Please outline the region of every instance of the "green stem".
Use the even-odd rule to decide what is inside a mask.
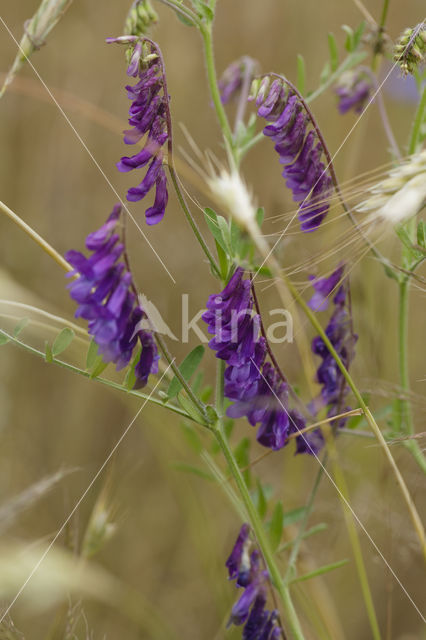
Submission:
[[[172,182],[179,201],[180,205],[189,224],[208,260],[214,273],[220,278],[220,270],[201,233],[190,211],[180,187],[172,159],[170,157],[168,167]]]
[[[195,26],[200,26],[200,22],[198,18],[194,12],[187,7],[183,6],[181,3],[176,0],[157,0],[161,3],[173,9],[184,18],[190,22]]]
[[[423,525],[413,501],[403,478],[397,466],[387,443],[382,433],[350,374],[344,365],[339,355],[334,348],[316,316],[304,300],[297,289],[289,279],[285,278],[287,286],[294,298],[302,308],[305,314],[314,328],[322,339],[356,398],[365,415],[367,421],[382,449],[393,471],[402,493],[408,509],[416,532],[418,536],[424,557],[426,558],[426,539]]]
[[[237,150],[234,141],[231,128],[224,108],[222,103],[218,86],[214,57],[212,35],[212,23],[200,25],[200,31],[203,39],[208,82],[214,106],[225,141],[226,145],[230,152],[234,163],[238,166]]]
[[[399,282],[399,318],[398,337],[399,371],[401,391],[403,396],[398,403],[397,428],[398,433],[413,434],[415,430],[410,402],[408,396],[411,389],[410,385],[408,359],[408,323],[410,278],[401,274]],[[426,89],[424,89],[416,113],[411,131],[408,151],[410,155],[416,152],[419,141],[426,108]],[[412,258],[410,248],[402,244],[402,266],[404,270],[409,271],[413,270]],[[414,216],[405,226],[411,243],[416,243],[416,219]],[[426,460],[416,445],[410,445],[410,450],[418,463],[422,460],[420,465],[423,470],[426,465]]]
[[[270,577],[282,600],[286,613],[285,619],[291,630],[295,640],[304,640],[304,637],[297,614],[292,603],[288,587],[284,585],[280,572],[275,562],[274,555],[270,547],[268,539],[257,511],[236,460],[224,434],[220,427],[214,430],[217,441],[226,460],[231,474],[235,482],[245,507],[247,515],[269,572]]]
[[[91,373],[73,365],[65,362],[56,358],[52,358],[52,363],[57,365],[64,369],[80,375],[88,379],[92,379],[101,384],[135,397],[146,400],[153,404],[167,409],[180,416],[192,421],[196,422],[189,414],[179,407],[168,403],[133,389],[128,389],[117,383],[108,379],[99,377],[92,378]],[[0,332],[0,337],[3,336],[10,342],[22,348],[28,352],[45,360],[45,354],[41,351],[25,343],[1,329]],[[207,427],[209,425],[200,423],[201,426]]]
[[[337,458],[337,452],[331,428],[328,426],[323,430],[326,435],[327,445],[330,456],[333,469],[334,480],[339,492],[339,497],[343,507],[345,522],[354,556],[369,621],[374,640],[380,640],[381,636],[368,579],[358,535],[352,513],[349,507],[349,494],[345,478],[342,470]]]
[[[304,537],[306,528],[314,503],[325,466],[326,462],[326,458],[324,458],[316,476],[313,487],[311,491],[304,515],[298,531],[298,533],[294,541],[287,564],[287,568],[283,578],[284,584],[289,584],[289,583],[293,576],[296,564],[301,543]]]
[[[372,61],[372,70],[377,72],[378,62],[379,58],[382,52],[383,42],[383,35],[387,18],[390,2],[390,0],[384,0],[380,21],[378,26],[377,41],[376,40],[374,55]]]

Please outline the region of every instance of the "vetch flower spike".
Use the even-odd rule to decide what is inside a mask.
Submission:
[[[232,557],[232,575],[230,571],[230,579],[237,579],[236,586],[244,588],[243,592],[232,608],[228,626],[232,624],[239,626],[244,624],[242,640],[269,640],[282,637],[282,630],[279,624],[278,615],[276,611],[269,612],[265,607],[267,599],[267,587],[271,586],[268,571],[262,569],[259,551],[255,549],[248,555],[247,545],[251,544],[250,537],[250,528],[248,524],[243,524],[232,552],[226,564],[229,570],[229,561]],[[245,576],[244,584],[240,579],[241,574]]]
[[[127,200],[133,202],[142,201],[155,186],[155,203],[145,211],[147,225],[154,225],[161,221],[164,215],[168,200],[167,180],[163,164],[165,146],[169,141],[171,129],[167,90],[161,53],[157,45],[149,39],[127,36],[120,38],[108,38],[107,42],[125,43],[131,45],[127,74],[131,77],[137,78],[136,84],[125,86],[132,103],[129,110],[129,122],[131,129],[124,131],[124,142],[129,145],[136,144],[145,137],[144,147],[132,156],[123,156],[117,164],[118,171],[127,172],[148,167],[144,177],[138,186],[128,189]]]
[[[87,258],[82,253],[72,250],[67,252],[66,259],[75,269],[67,276],[75,278],[68,286],[71,298],[77,302],[78,306],[75,316],[88,320],[88,332],[92,335],[104,362],[114,362],[118,371],[129,364],[138,346],[141,350],[140,356],[135,368],[136,383],[133,388],[142,388],[147,382],[149,375],[157,373],[159,356],[154,338],[151,332],[140,328],[141,321],[146,315],[138,302],[131,273],[128,271],[124,255],[125,248],[119,239],[118,229],[121,213],[121,206],[117,204],[104,225],[86,237],[86,247],[92,254]]]
[[[318,129],[306,104],[294,86],[282,77],[270,74],[273,80],[268,76],[264,77],[260,84],[256,83],[255,88],[249,99],[256,100],[258,116],[266,119],[268,123],[263,130],[264,135],[272,140],[280,162],[284,167],[282,174],[286,181],[287,186],[292,192],[294,202],[302,202],[298,212],[302,231],[309,232],[318,228],[328,213],[332,186],[332,180],[327,166],[320,160],[325,150]],[[308,131],[309,123],[313,128]]]

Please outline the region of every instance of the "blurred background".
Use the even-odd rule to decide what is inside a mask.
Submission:
[[[224,564],[241,523],[222,489],[199,476],[182,473],[182,464],[203,465],[185,439],[177,417],[147,405],[57,542],[59,548],[82,538],[94,506],[107,489],[117,531],[93,561],[134,593],[141,618],[166,620],[178,637],[190,640],[240,637],[238,632],[223,630],[235,595],[234,585],[227,582]],[[140,401],[53,366],[8,344],[0,350],[0,504],[4,504],[43,478],[62,470],[71,470],[37,501],[34,496],[3,533],[5,544],[23,542],[37,553],[55,534],[139,408]],[[117,198],[28,64],[0,102],[0,198],[62,253],[71,248],[82,249],[85,235],[102,224]],[[119,47],[105,45],[106,36],[119,36],[130,1],[103,2],[75,1],[31,61],[117,192],[123,197],[136,176],[119,174],[114,163],[126,152],[121,137],[128,111],[124,54]],[[258,60],[263,71],[275,70],[295,81],[297,52],[306,60],[308,89],[315,89],[327,54],[327,33],[334,31],[344,56],[342,23],[356,27],[363,18],[354,1],[219,0],[215,30],[215,53],[218,72],[244,53]],[[340,461],[347,476],[353,508],[418,606],[424,605],[424,574],[408,515],[382,454],[373,440],[343,436],[338,441]],[[189,293],[189,313],[195,314],[218,287],[172,194],[164,222],[153,229],[145,227],[142,203],[129,207],[173,277],[174,283],[132,223],[128,228],[129,250],[139,289],[154,302],[176,336],[181,332],[181,295]],[[350,249],[293,276],[302,285],[312,271],[320,276],[342,256],[350,262],[355,328],[359,336],[353,372],[373,408],[380,411],[392,401],[397,383],[397,288],[373,259]],[[295,591],[301,617],[314,599],[335,621],[335,638],[369,639],[370,633],[337,493],[326,478],[322,482],[311,524],[326,522],[329,529],[306,541],[301,558],[307,569],[350,557],[350,564]],[[164,52],[174,122],[175,146],[194,156],[180,125],[184,124],[201,150],[210,149],[222,163],[225,158],[209,96],[199,34],[179,22],[170,10],[154,2],[161,19],[153,34]],[[1,326],[10,327],[26,313],[7,301],[34,305],[71,320],[74,312],[61,269],[9,220],[0,215],[1,250],[0,277]],[[121,607],[92,598],[69,596],[69,602],[34,602],[34,591],[17,600],[10,618],[26,639],[67,638],[157,638],[156,631],[137,624]],[[362,532],[362,545],[384,637],[407,640],[425,637],[420,618]],[[390,157],[376,105],[371,106],[336,157],[336,173],[343,182],[390,162]],[[268,233],[278,233],[283,225],[272,223],[272,217],[293,209],[271,147],[261,143],[245,160],[241,169],[258,203],[266,208]],[[257,472],[269,481],[288,510],[303,506],[317,470],[317,461],[305,456],[294,457],[291,446],[257,464]],[[410,364],[416,429],[424,432],[424,292],[412,288],[410,324]],[[320,233],[301,237],[296,230],[280,245],[278,257],[287,268],[340,245],[338,239],[353,233],[348,223],[337,219]],[[335,97],[329,90],[312,107],[333,155],[357,119],[354,115],[338,116]],[[398,143],[404,151],[416,103],[403,95],[383,92]],[[390,3],[388,34],[393,39],[423,18],[424,3],[419,0]],[[1,16],[18,40],[39,2],[3,0]],[[405,449],[395,444],[393,452],[420,511],[424,479]],[[287,376],[296,386],[305,384],[294,345],[284,344],[276,354]],[[178,152],[180,175],[188,192],[204,206],[215,206],[198,187],[200,179]],[[39,348],[61,328],[30,324],[23,332],[26,341]],[[18,48],[0,23],[0,71],[6,73]],[[63,629],[64,612],[73,607],[80,618],[75,637]],[[66,358],[84,367],[86,345],[75,340]],[[264,310],[277,306],[274,289],[258,288]],[[398,246],[391,235],[379,245],[384,254],[397,260]],[[214,380],[214,356],[205,354],[207,382]],[[190,348],[171,341],[172,354],[180,361]],[[381,12],[380,0],[365,2],[376,21]],[[255,435],[247,425],[240,424],[238,434]],[[203,229],[202,213],[193,205],[193,212]],[[307,638],[321,637],[307,625]],[[190,347],[197,345],[197,335],[190,335]],[[253,458],[263,451],[253,443]]]

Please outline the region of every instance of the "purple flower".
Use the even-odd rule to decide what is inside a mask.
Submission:
[[[313,311],[322,311],[328,309],[329,297],[341,280],[344,270],[344,266],[340,265],[330,276],[322,278],[316,278],[312,276],[309,277],[315,292],[309,301],[308,304]],[[345,296],[343,287],[339,287],[339,290],[335,293],[336,297],[341,295]]]
[[[88,320],[88,331],[98,346],[98,351],[105,362],[114,362],[118,371],[128,365],[139,342],[141,349],[141,354],[135,369],[136,382],[134,388],[140,388],[146,384],[149,374],[157,372],[159,357],[154,339],[150,333],[140,328],[140,322],[147,316],[138,304],[131,274],[127,269],[124,259],[124,246],[119,240],[117,230],[121,213],[121,205],[116,205],[106,222],[101,228],[89,234],[86,239],[86,248],[92,253],[88,258],[78,251],[70,250],[65,257],[75,269],[67,276],[76,278],[68,285],[71,296],[78,304],[75,316]]]
[[[316,411],[323,407],[328,407],[328,417],[332,417],[343,411],[343,401],[349,390],[346,381],[335,360],[321,337],[317,335],[312,342],[312,351],[323,360],[317,370],[317,380],[322,386],[320,396],[315,399],[312,404]],[[357,337],[352,330],[350,315],[346,307],[347,283],[343,283],[338,289],[333,299],[334,309],[326,328],[325,332],[330,342],[342,361],[347,369],[352,359],[354,347]],[[311,277],[315,293],[308,304],[315,310],[322,310],[326,308],[328,296],[342,278],[345,266],[341,265],[328,278],[316,279]],[[338,426],[344,426],[340,420]]]
[[[228,624],[241,625],[245,623],[241,640],[267,640],[280,637],[281,630],[277,623],[277,611],[270,612],[265,608],[266,602],[266,591],[269,581],[268,571],[262,569],[259,551],[255,548],[249,556],[246,546],[250,530],[249,525],[244,524],[242,528],[229,558],[226,564],[232,579],[238,578],[236,583],[237,587],[243,587],[242,593],[232,608]],[[245,576],[244,585],[239,581],[242,572]],[[232,557],[232,576],[229,563]],[[276,633],[277,628],[280,632]]]
[[[373,88],[370,80],[360,71],[355,70],[344,73],[340,78],[338,83],[335,87],[335,92],[339,99],[338,110],[342,115],[352,109],[358,114],[362,112]]]
[[[282,175],[286,180],[286,184],[293,194],[293,199],[297,202],[302,202],[299,209],[298,216],[301,223],[301,229],[306,232],[312,231],[319,227],[328,212],[332,186],[332,181],[325,165],[321,160],[324,150],[322,144],[317,138],[317,133],[312,129],[308,132],[309,120],[297,95],[291,90],[286,91],[283,82],[279,79],[274,79],[269,88],[267,77],[265,78],[259,90],[256,102],[259,116],[265,118],[268,122],[263,131],[264,135],[270,138],[274,143],[274,147],[279,156],[280,163],[284,165]]]
[[[241,91],[245,81],[247,84],[248,89],[254,76],[257,63],[256,61],[247,56],[244,56],[230,64],[225,70],[220,78],[218,83],[222,104],[227,104]]]
[[[170,133],[168,127],[168,96],[165,94],[161,64],[156,46],[146,41],[139,41],[135,44],[127,71],[128,75],[137,79],[136,84],[126,86],[129,98],[132,102],[129,111],[129,122],[131,129],[124,131],[124,143],[131,145],[137,144],[145,135],[146,140],[143,148],[132,156],[123,156],[117,164],[117,168],[122,172],[127,172],[137,169],[141,169],[149,165],[144,177],[138,186],[128,189],[127,199],[132,202],[140,201],[152,190],[155,184],[156,192],[154,204],[145,211],[147,225],[157,224],[164,216],[168,198],[166,174],[163,167],[164,153],[164,147],[168,140]],[[150,59],[146,59],[150,53]],[[113,38],[108,41],[114,42]]]

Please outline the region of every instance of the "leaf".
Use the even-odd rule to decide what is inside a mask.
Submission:
[[[409,250],[410,254],[415,261],[423,257],[424,253],[415,248],[412,243],[408,232],[404,226],[396,226],[396,232],[401,241],[408,250]]]
[[[234,451],[234,455],[238,465],[242,471],[246,483],[249,488],[251,484],[251,475],[249,467],[250,460],[249,457],[251,443],[250,438],[244,437],[237,446]]]
[[[366,25],[365,21],[361,21],[360,25],[355,31],[353,37],[353,45],[354,49],[358,48],[365,30]]]
[[[1,346],[8,343],[10,339],[4,332],[0,330],[0,346]]]
[[[86,357],[86,369],[88,370],[92,369],[92,368],[95,364],[98,352],[98,346],[94,340],[93,337],[89,345]]]
[[[232,252],[231,237],[230,230],[227,222],[224,217],[219,215],[217,218],[218,223],[221,233],[225,247],[225,249],[230,256],[232,256]]]
[[[181,406],[194,421],[201,424],[205,424],[205,420],[198,409],[189,398],[182,393],[179,393],[177,397],[178,401]]]
[[[211,481],[215,481],[214,476],[208,472],[195,466],[189,464],[177,462],[172,464],[172,467],[177,470],[180,471],[193,474],[204,479]]]
[[[13,334],[16,339],[25,327],[28,324],[29,320],[28,318],[24,317],[19,322],[15,327],[13,331]]]
[[[259,207],[256,212],[255,217],[257,223],[259,227],[261,227],[263,223],[265,215],[265,211],[263,207]]]
[[[354,49],[354,33],[352,29],[352,28],[347,25],[342,25],[342,29],[347,35],[347,37],[345,43],[345,47],[348,52],[352,52]]]
[[[45,358],[46,362],[52,363],[53,361],[53,357],[51,348],[49,343],[46,340],[45,345]]]
[[[306,507],[300,507],[287,512],[283,516],[283,527],[288,526],[300,521],[304,517],[306,513],[307,509]]]
[[[220,273],[222,279],[226,281],[229,268],[228,259],[227,254],[220,244],[215,240],[215,244],[218,257],[219,261]]]
[[[267,510],[267,502],[265,494],[261,482],[257,477],[256,484],[256,498],[257,508],[259,515],[262,520],[265,518]]]
[[[104,362],[100,356],[97,356],[97,358],[94,366],[90,374],[90,378],[93,379],[99,376],[107,367],[109,363]]]
[[[204,211],[206,222],[214,238],[224,251],[226,251],[226,246],[222,236],[217,217],[217,215],[213,210],[209,208],[205,208]]]
[[[291,583],[294,583],[308,580],[315,577],[319,576],[334,570],[348,564],[349,559],[345,559],[340,561],[323,566],[313,571],[298,577],[292,580]]]
[[[66,326],[59,334],[56,338],[53,343],[52,350],[52,355],[55,357],[62,353],[71,343],[76,333],[71,329]]]
[[[202,345],[198,345],[188,354],[178,368],[185,381],[188,381],[195,372],[201,361],[205,351],[204,347]],[[171,381],[167,392],[168,398],[175,398],[182,388],[182,384],[176,376]]]
[[[301,95],[305,95],[306,83],[306,67],[304,58],[301,54],[297,54],[297,81],[296,85]]]
[[[281,542],[284,524],[284,517],[283,506],[280,500],[276,505],[272,514],[269,529],[269,535],[271,547],[273,552],[275,552]]]
[[[425,221],[421,220],[420,220],[417,227],[417,242],[420,247],[425,248],[426,248],[426,225]]]
[[[230,227],[230,239],[231,251],[233,256],[237,256],[239,252],[239,248],[241,239],[241,235],[240,230],[238,226],[233,219],[231,220]]]
[[[338,48],[334,34],[330,32],[327,37],[328,37],[328,45],[329,49],[330,61],[331,71],[334,72],[338,68],[339,64]]]
[[[204,387],[200,394],[200,399],[201,399],[203,403],[208,403],[212,395],[213,389],[214,388],[210,385],[206,385],[208,386]]]
[[[127,370],[124,381],[124,386],[129,390],[133,389],[136,382],[136,378],[135,369],[139,361],[142,349],[138,347],[136,354]]]

